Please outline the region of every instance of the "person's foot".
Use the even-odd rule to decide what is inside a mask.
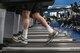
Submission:
[[[58,31],[54,31],[54,32],[49,34],[49,39],[55,38],[59,32]]]
[[[26,44],[28,44],[28,40],[26,39],[25,39],[21,41],[21,43]]]
[[[21,35],[14,34],[12,37],[12,40],[15,42],[21,42],[22,41],[21,38],[22,40],[21,36]]]
[[[28,40],[23,38],[23,36],[21,35],[13,35],[12,39],[13,39],[14,42],[19,43],[28,44]]]
[[[49,34],[49,37],[47,41],[47,44],[51,42],[53,38],[54,39],[57,35],[58,33],[59,32],[55,31],[54,32]]]

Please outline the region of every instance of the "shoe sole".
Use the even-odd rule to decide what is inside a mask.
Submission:
[[[28,42],[22,42],[20,43],[27,44],[28,44]]]
[[[55,35],[51,35],[47,41],[46,44],[48,44],[56,37],[56,33]]]

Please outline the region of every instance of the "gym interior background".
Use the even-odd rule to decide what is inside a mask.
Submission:
[[[23,46],[23,45],[18,43],[18,46],[17,43],[12,43],[12,39],[11,39],[13,35],[18,33],[21,32],[22,32],[22,16],[20,14],[16,14],[15,12],[6,11],[6,9],[2,7],[3,2],[0,2],[0,44],[3,44],[3,42],[5,46],[7,44],[8,46],[2,48],[4,49],[0,50],[0,52],[7,53],[13,52],[14,53],[20,52],[24,53],[21,51],[25,51],[23,52],[25,53],[33,51],[36,53],[41,51],[42,52],[53,53],[51,52],[59,53],[57,52],[66,53],[72,53],[70,52],[75,53],[73,52],[78,53],[80,52],[80,0],[52,0],[54,1],[50,3],[48,2],[43,3],[43,4],[47,3],[49,5],[48,8],[44,5],[43,12],[41,12],[41,16],[42,14],[43,16],[51,27],[60,32],[61,32],[60,35],[59,35],[55,38],[47,45],[45,45],[46,41],[45,39],[49,39],[45,37],[48,36],[48,32],[42,27],[38,21],[34,20],[31,17],[30,20],[30,24],[29,28],[30,28],[29,34],[35,36],[33,37],[30,36],[29,38],[30,38],[29,42],[30,41],[29,45],[28,45],[24,47]],[[42,35],[44,36],[39,36]],[[33,32],[34,30],[34,34]],[[31,39],[32,37],[32,41]],[[39,32],[36,32],[37,31]],[[38,37],[35,37],[36,36]],[[42,37],[44,38],[41,38]]]

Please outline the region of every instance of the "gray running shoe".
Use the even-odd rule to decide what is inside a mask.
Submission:
[[[12,39],[13,39],[14,42],[19,43],[27,44],[28,43],[28,39],[24,39],[22,35],[13,35]]]
[[[57,36],[58,32],[52,32],[54,33],[50,33],[49,36],[48,41],[47,39],[47,44],[48,44]]]

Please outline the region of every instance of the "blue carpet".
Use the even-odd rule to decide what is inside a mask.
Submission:
[[[77,41],[80,41],[80,32],[75,31],[67,28],[62,28],[58,29],[59,31],[66,32],[69,36]]]

